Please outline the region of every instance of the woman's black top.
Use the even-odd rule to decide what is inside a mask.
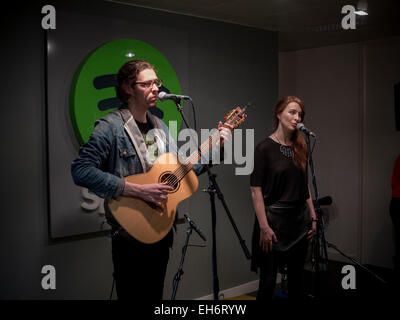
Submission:
[[[250,185],[253,187],[261,187],[262,192],[266,209],[268,223],[275,233],[278,239],[278,243],[273,245],[274,250],[283,251],[287,250],[305,236],[310,227],[310,220],[309,215],[306,209],[306,201],[309,197],[308,184],[308,180],[306,172],[294,164],[292,157],[286,157],[280,150],[281,145],[268,137],[256,146],[254,157],[254,169],[250,177]],[[256,271],[262,256],[264,253],[259,246],[260,230],[257,217],[256,217],[253,231],[252,244],[252,270]]]
[[[309,198],[307,175],[301,168],[295,165],[291,157],[287,157],[282,154],[280,150],[280,144],[268,137],[256,146],[254,157],[254,169],[250,177],[250,186],[260,186],[264,197],[264,201],[267,206],[278,201],[285,202],[303,202]]]

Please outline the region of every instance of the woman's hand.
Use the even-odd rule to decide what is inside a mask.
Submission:
[[[310,243],[311,241],[315,235],[316,233],[316,224],[317,222],[315,218],[312,218],[312,226],[310,230],[308,231],[307,235],[307,239]]]
[[[269,227],[266,228],[260,230],[260,240],[259,244],[262,249],[265,253],[271,252],[272,250],[273,242],[277,244],[278,240],[273,230]]]
[[[316,233],[316,228],[317,220],[315,211],[311,195],[310,188],[308,187],[309,194],[309,198],[306,200],[307,206],[308,204],[310,215],[311,220],[312,218],[312,225],[310,230],[308,231],[307,236],[307,240],[310,241],[312,240]]]

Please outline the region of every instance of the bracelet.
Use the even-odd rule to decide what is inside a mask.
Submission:
[[[319,220],[316,219],[311,219],[312,222],[316,221],[315,222]]]

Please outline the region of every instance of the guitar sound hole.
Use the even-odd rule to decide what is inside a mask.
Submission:
[[[159,176],[159,183],[162,183],[167,182],[170,187],[171,185],[174,189],[168,193],[172,193],[176,192],[179,187],[179,183],[180,184],[176,176],[170,172],[166,172]]]

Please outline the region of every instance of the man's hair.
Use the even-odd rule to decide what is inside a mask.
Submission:
[[[140,72],[146,69],[151,69],[155,70],[153,65],[143,60],[136,60],[136,59],[127,62],[121,67],[117,75],[117,83],[116,92],[117,96],[121,101],[125,105],[128,101],[131,95],[127,93],[124,88],[124,84],[129,86],[133,84],[132,83],[136,82],[137,76]]]

